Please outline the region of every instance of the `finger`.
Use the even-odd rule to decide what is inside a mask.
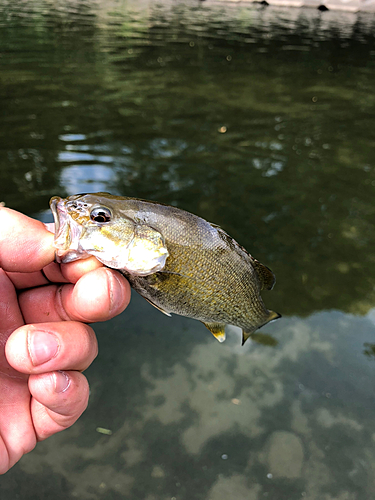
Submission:
[[[51,263],[42,269],[43,273],[46,278],[51,282],[60,283],[64,283],[69,282],[69,280],[65,278],[62,272],[61,267],[60,265],[54,262]]]
[[[55,371],[55,372],[29,376],[29,390],[32,395],[31,404],[31,411],[34,427],[38,441],[43,440],[56,433],[72,425],[79,417],[87,407],[89,395],[89,388],[87,380],[83,374],[75,371]]]
[[[48,279],[45,277],[41,271],[34,271],[36,272],[29,273],[11,272],[7,272],[7,276],[12,282],[14,286],[17,290],[28,288],[45,285],[49,283]]]
[[[61,271],[60,265],[54,262],[51,262],[40,271],[30,272],[8,272],[7,274],[15,286],[18,290],[45,285],[51,283],[67,283],[70,281],[66,279]]]
[[[115,271],[102,267],[82,276],[75,285],[64,285],[59,287],[54,285],[27,290],[19,295],[19,301],[22,313],[26,323],[35,323],[66,320],[74,320],[86,322],[94,322],[107,320],[122,312],[128,304],[130,299],[130,285],[123,276]]]
[[[53,234],[48,231],[42,222],[30,218],[20,213],[4,207],[0,207],[0,267],[7,271],[20,272],[29,272],[38,271],[54,260]]]
[[[19,372],[29,374],[35,374],[49,372],[56,370],[72,370],[83,371],[90,365],[97,355],[98,349],[95,333],[91,327],[83,323],[68,321],[69,322],[43,323],[36,325],[26,325],[18,329],[10,336],[6,345],[6,356],[10,365]]]
[[[72,283],[76,283],[83,275],[89,272],[97,269],[103,267],[103,264],[98,261],[95,257],[91,256],[90,258],[78,260],[67,264],[61,264],[61,271],[66,280]]]
[[[53,262],[44,267],[41,271],[29,272],[8,272],[7,275],[18,290],[40,286],[50,283],[76,283],[84,274],[104,266],[95,257],[91,257],[84,260],[80,260],[67,264],[60,264]]]
[[[0,338],[8,335],[15,329],[22,325],[23,325],[23,319],[20,308],[19,308],[17,295],[13,284],[4,271],[0,268],[0,329],[1,327]],[[0,345],[2,345],[1,341]]]
[[[32,450],[35,446],[36,440],[30,414],[30,395],[27,383],[27,378],[21,379],[7,375],[0,375],[1,388],[0,407],[0,474],[4,473],[10,468],[26,453]]]
[[[2,373],[15,379],[24,376],[17,372],[9,365],[4,352],[6,343],[8,338],[12,332],[23,324],[23,318],[19,307],[15,289],[12,283],[4,271],[0,269],[0,375]],[[0,406],[3,401],[4,403],[5,394],[0,394]]]
[[[103,267],[103,264],[99,262],[96,258],[92,256],[86,259],[82,259],[66,264],[62,264],[52,263],[47,266],[43,269],[43,273],[50,282],[63,283],[75,283],[85,274],[93,270]]]
[[[55,223],[44,223],[45,228],[50,232],[54,234],[55,232]]]

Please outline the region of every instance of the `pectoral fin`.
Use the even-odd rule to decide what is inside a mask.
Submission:
[[[155,304],[149,299],[145,297],[144,297],[149,303],[161,312],[166,315],[170,317],[171,317],[171,314]]]
[[[224,342],[226,337],[225,332],[225,324],[215,323],[203,323],[210,331],[219,342]]]

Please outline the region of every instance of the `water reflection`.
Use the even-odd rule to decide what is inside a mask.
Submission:
[[[111,167],[106,167],[99,165],[92,164],[83,168],[82,165],[73,165],[63,169],[60,175],[60,179],[67,191],[73,193],[83,193],[92,191],[99,192],[108,191],[108,183],[114,180],[115,175]],[[116,195],[116,191],[112,189],[112,192]]]
[[[225,345],[213,342],[208,334],[194,322],[179,317],[174,324],[149,308],[147,321],[141,323],[137,320],[144,301],[135,299],[125,333],[120,319],[112,321],[110,332],[99,326],[99,334],[111,336],[101,351],[101,361],[88,372],[93,385],[89,412],[69,433],[69,439],[61,435],[43,444],[43,449],[23,459],[21,466],[25,474],[37,474],[48,464],[52,472],[65,478],[70,495],[92,499],[91,487],[107,495],[124,495],[128,498],[204,498],[215,500],[227,498],[228,491],[238,494],[239,499],[288,496],[292,498],[352,498],[348,492],[358,492],[362,499],[373,489],[373,425],[374,399],[365,397],[373,393],[374,364],[365,362],[361,353],[361,342],[373,334],[372,322],[338,313],[321,313],[303,321],[297,318],[284,320],[281,342],[271,356],[267,347],[250,343],[241,348],[239,344],[240,332],[234,329]],[[98,426],[109,428],[113,435],[100,435],[95,430]],[[116,403],[108,389],[108,384],[114,384]],[[161,358],[154,355],[161,347],[166,355]],[[281,335],[275,323],[268,330]],[[135,355],[142,345],[142,359]],[[342,369],[350,363],[350,371]],[[112,365],[114,372],[107,371]]]
[[[88,372],[92,390],[90,409],[72,429],[43,443],[0,482],[4,497],[45,498],[126,498],[138,500],[262,499],[357,500],[371,497],[375,486],[373,442],[374,261],[371,250],[374,245],[374,81],[375,63],[374,17],[366,15],[319,13],[312,10],[285,10],[230,4],[163,2],[38,2],[3,2],[0,7],[0,107],[4,123],[0,128],[0,196],[9,206],[33,214],[46,209],[49,196],[102,190],[175,204],[219,224],[277,274],[277,287],[264,297],[269,307],[282,312],[285,319],[260,331],[252,342],[240,349],[239,331],[232,329],[225,344],[219,346],[203,326],[178,317],[168,319],[137,298],[121,318],[97,327],[101,355]],[[112,436],[97,433],[98,426],[112,431]]]

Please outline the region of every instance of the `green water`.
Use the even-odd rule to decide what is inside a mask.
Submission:
[[[229,327],[227,342],[219,344],[200,323],[180,317],[166,318],[134,293],[132,304],[119,318],[95,327],[100,344],[100,356],[86,372],[92,389],[89,408],[75,426],[41,444],[0,480],[1,499],[254,500],[368,500],[375,496],[375,278],[375,203],[375,16],[323,13],[314,10],[278,9],[210,2],[60,2],[38,1],[0,1],[0,197],[8,206],[49,221],[49,196],[100,191],[156,200],[186,209],[220,225],[277,275],[276,289],[263,294],[266,305],[284,316],[261,331],[274,339],[274,347],[249,342],[241,349],[239,330]],[[97,433],[97,426],[112,430],[112,436]]]

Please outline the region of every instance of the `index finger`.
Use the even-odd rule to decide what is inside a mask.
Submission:
[[[32,272],[40,270],[50,263],[54,261],[54,255],[55,251],[53,245],[54,235],[46,229],[43,223],[18,212],[4,207],[0,207],[0,267],[6,271],[19,272]]]

